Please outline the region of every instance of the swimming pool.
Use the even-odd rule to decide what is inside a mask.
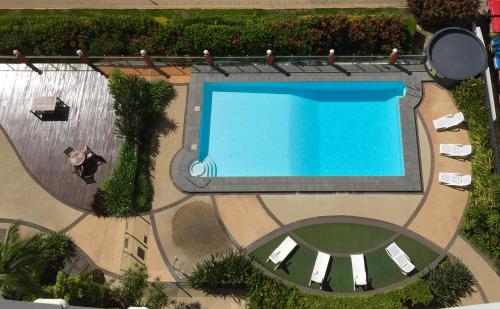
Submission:
[[[198,158],[190,166],[190,175],[201,177],[333,176],[405,176],[399,105],[399,98],[405,95],[405,84],[395,81],[381,82],[204,82],[198,152]]]

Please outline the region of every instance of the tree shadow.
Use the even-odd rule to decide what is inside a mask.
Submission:
[[[161,139],[173,133],[177,130],[178,126],[175,120],[169,118],[165,116],[160,119],[157,124],[154,132],[152,138],[151,149],[150,153],[152,157],[156,157],[160,154],[160,149]]]

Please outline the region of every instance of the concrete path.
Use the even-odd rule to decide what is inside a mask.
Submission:
[[[500,302],[500,278],[493,268],[486,261],[466,240],[459,236],[455,240],[450,249],[450,253],[454,255],[455,257],[460,258],[473,274],[475,278],[479,283],[485,297],[488,302]]]
[[[45,9],[52,8],[56,9],[75,8],[114,9],[179,9],[198,8],[202,9],[213,8],[219,8],[227,9],[232,8],[289,9],[325,8],[336,7],[342,8],[361,7],[394,7],[401,8],[406,7],[406,0],[387,0],[383,1],[377,0],[229,0],[207,0],[203,1],[197,0],[4,0],[0,2],[0,8],[5,9]]]
[[[471,144],[466,130],[458,130],[442,132],[436,132],[431,121],[447,114],[457,112],[457,109],[449,92],[432,83],[427,83],[424,87],[424,97],[419,107],[420,113],[431,137],[434,154],[434,169],[431,187],[422,208],[419,210],[418,214],[409,226],[409,229],[423,236],[442,248],[446,248],[457,231],[461,221],[463,212],[468,202],[469,192],[455,189],[445,186],[439,184],[438,177],[439,172],[455,172],[467,174],[471,174],[471,166],[470,161],[458,160],[441,156],[439,152],[439,145],[442,143],[450,143]]]

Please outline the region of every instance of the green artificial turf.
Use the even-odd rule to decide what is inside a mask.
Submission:
[[[278,270],[274,270],[275,265],[271,262],[266,262],[268,257],[288,234],[283,234],[273,239],[255,250],[250,254],[262,265],[275,274],[293,283],[307,287],[316,257],[317,252],[299,244],[299,248],[295,250]],[[365,258],[369,287],[377,289],[406,279],[397,266],[388,256],[384,247],[365,254]],[[333,257],[330,261],[330,266],[323,287],[325,291],[346,292],[353,292],[353,282],[350,256],[344,257]],[[438,257],[437,253],[417,241],[405,236],[399,236],[395,241],[402,250],[408,255],[418,271],[422,270]],[[306,230],[309,244],[312,239],[323,248],[328,248],[328,244],[321,243],[321,239],[329,242],[328,238],[323,236],[324,233],[332,233],[325,228],[328,227],[337,232],[341,229],[346,228],[343,224],[336,223],[334,224],[323,224],[315,226],[309,226]],[[371,235],[376,231],[382,235],[392,235],[392,232],[377,228],[372,231],[370,226],[358,227],[358,231],[363,230],[367,232],[372,240],[366,243],[373,248],[374,240]],[[350,234],[337,234],[345,239],[353,236]],[[319,289],[319,284],[313,283],[310,287]],[[363,291],[360,286],[355,291]],[[318,233],[315,239],[313,231]],[[297,235],[299,230],[294,230]]]
[[[325,224],[313,225],[298,229],[294,231],[298,236],[308,243],[322,250],[330,252],[346,253],[366,250],[374,246],[387,239],[394,234],[394,232],[381,228],[366,225],[342,223],[329,223]]]

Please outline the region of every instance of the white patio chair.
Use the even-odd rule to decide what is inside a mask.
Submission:
[[[411,262],[408,256],[398,247],[396,243],[393,242],[385,249],[388,254],[391,258],[398,266],[401,270],[404,275],[408,275],[409,273],[415,269],[415,267]]]
[[[463,175],[458,173],[440,172],[439,175],[439,183],[445,185],[452,187],[465,188],[469,187],[472,181],[472,179],[471,175]]]
[[[433,120],[433,124],[436,130],[440,131],[450,129],[454,127],[458,126],[464,122],[464,116],[462,112],[457,112],[459,113],[451,114],[447,115],[435,120]]]
[[[287,236],[282,242],[272,253],[269,257],[267,261],[267,262],[271,261],[276,265],[275,269],[277,269],[280,265],[286,258],[294,249],[298,244],[289,236]]]
[[[310,286],[312,282],[315,282],[320,284],[320,289],[322,289],[322,285],[325,278],[330,258],[330,255],[322,252],[318,252],[314,267],[311,276],[309,283]]]
[[[455,144],[440,144],[440,151],[441,155],[452,157],[462,158],[466,158],[470,156],[472,152],[472,148],[471,145]]]
[[[45,304],[54,305],[54,308],[61,309],[65,309],[69,307],[69,305],[67,301],[63,299],[46,299],[40,298],[33,301],[34,303]]]
[[[352,272],[353,276],[353,287],[354,291],[356,290],[356,286],[366,286],[367,284],[367,277],[364,260],[364,255],[362,254],[358,254],[354,255],[351,255]]]

